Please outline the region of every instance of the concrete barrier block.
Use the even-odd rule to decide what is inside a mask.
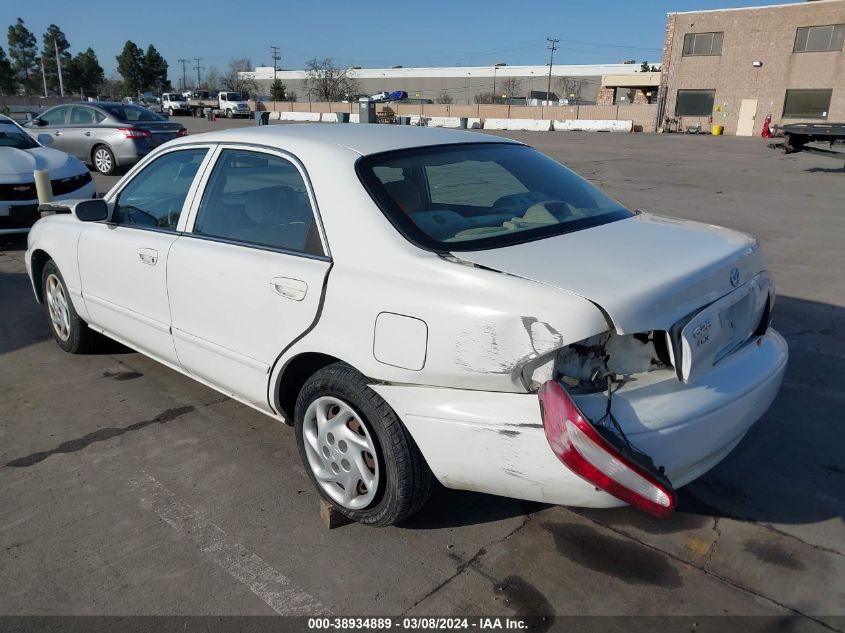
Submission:
[[[337,113],[322,113],[320,117],[320,122],[334,123],[338,123],[338,118]]]
[[[432,117],[428,117],[427,126],[430,127],[455,128],[455,129],[460,128],[460,117],[442,117],[434,116]]]
[[[484,129],[493,130],[528,131],[551,131],[552,121],[543,119],[512,119],[486,118],[483,123]]]
[[[269,114],[269,119],[272,120],[279,120],[280,118],[281,112],[275,111],[271,111]]]
[[[308,122],[320,122],[321,113],[307,112],[280,112],[280,120],[285,121]]]
[[[633,120],[586,120],[554,120],[554,131],[583,131],[606,132],[631,132],[633,129]]]
[[[481,129],[482,127],[481,119],[476,117],[468,118],[467,129]]]
[[[350,115],[349,122],[352,123],[360,123],[360,115],[357,113],[351,113]]]

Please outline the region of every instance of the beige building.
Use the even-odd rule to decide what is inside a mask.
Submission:
[[[760,135],[765,117],[770,113],[775,124],[803,121],[845,121],[845,0],[817,0],[804,2],[749,8],[673,13],[668,14],[660,90],[659,120],[664,124],[710,128],[710,123],[724,125],[726,134]]]

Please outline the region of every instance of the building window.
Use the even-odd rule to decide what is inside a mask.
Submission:
[[[838,51],[842,50],[845,39],[845,24],[840,24],[836,25],[832,25],[805,27],[800,27],[797,29],[794,47],[794,52],[805,52]]]
[[[709,116],[712,114],[715,97],[715,90],[678,90],[675,106],[675,116]]]
[[[720,55],[722,46],[723,36],[723,32],[711,32],[709,33],[689,33],[684,35],[683,56],[701,56]]]
[[[832,90],[806,89],[800,89],[796,90],[787,90],[784,104],[783,115],[784,118],[814,119],[827,119],[832,94]]]

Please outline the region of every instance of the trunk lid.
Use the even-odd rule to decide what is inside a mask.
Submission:
[[[182,125],[178,123],[166,121],[156,121],[152,122],[146,121],[137,121],[131,123],[132,127],[148,130],[152,134],[152,138],[150,142],[151,147],[156,147],[167,141],[177,138]]]
[[[624,334],[668,329],[682,318],[715,301],[751,279],[766,268],[756,239],[740,232],[695,222],[644,214],[584,230],[514,246],[480,251],[453,253],[457,258],[573,293],[592,301],[607,313],[619,333]]]

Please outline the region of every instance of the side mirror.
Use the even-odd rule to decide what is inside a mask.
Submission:
[[[81,200],[68,200],[51,202],[39,205],[39,212],[41,217],[56,214],[68,214],[72,213],[79,220],[83,222],[94,222],[106,220],[109,215],[109,208],[107,203],[101,199],[83,199]]]
[[[42,133],[37,135],[37,142],[44,146],[48,146],[53,143],[54,139],[52,135],[46,133]]]
[[[49,124],[47,122],[40,118],[36,117],[37,118],[33,119],[33,124],[36,126],[41,127],[46,126]]]

